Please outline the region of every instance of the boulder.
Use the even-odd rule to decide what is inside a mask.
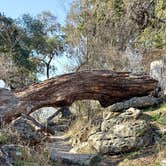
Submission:
[[[148,145],[152,142],[151,129],[150,124],[145,120],[140,118],[142,113],[139,109],[129,108],[131,109],[126,110],[126,112],[112,116],[108,114],[104,119],[101,125],[101,130],[95,133],[94,132],[89,134],[88,143],[94,147],[97,151],[97,152],[104,153],[116,154],[130,151],[135,150],[143,146],[147,146]]]
[[[21,117],[13,121],[11,125],[12,129],[17,135],[19,137],[24,141],[22,142],[28,143],[33,145],[39,143],[45,138],[45,134],[39,130],[41,129],[39,128],[35,125],[29,120],[23,117]]]
[[[54,114],[57,110],[56,108],[50,107],[45,107],[41,108],[37,110],[36,111],[31,113],[30,115],[34,118],[41,123],[46,123],[48,118]]]
[[[149,96],[144,96],[142,97],[136,97],[132,98],[129,100],[127,100],[123,102],[119,102],[114,104],[107,108],[107,110],[109,110],[113,112],[122,112],[127,109],[131,107],[138,108],[144,108],[146,107],[158,105],[161,101],[161,99],[155,97]]]
[[[150,76],[155,79],[158,80],[159,85],[162,89],[164,92],[165,95],[166,93],[166,57],[165,57],[162,59],[153,61],[152,63],[151,61],[150,68]]]

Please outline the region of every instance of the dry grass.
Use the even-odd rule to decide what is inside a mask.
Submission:
[[[18,146],[18,152],[19,150],[22,154],[22,158],[18,160],[17,159],[14,163],[14,166],[44,166],[42,165],[47,166],[51,165],[50,164],[50,157],[48,153],[45,149],[42,149],[42,151],[35,152],[37,151],[33,149],[26,146]]]
[[[87,128],[92,128],[90,127],[91,125],[86,117],[85,118],[83,117],[81,118],[77,118],[72,124],[69,129],[66,133],[66,137],[67,136],[71,138],[71,140],[76,138],[81,131],[82,129]]]
[[[14,145],[17,147],[19,153],[20,152],[22,154],[20,158],[15,161],[14,162],[14,166],[49,166],[50,164],[50,158],[49,154],[43,144],[33,146],[29,146],[27,142],[26,143],[16,134],[18,133],[14,133],[10,126],[2,126],[4,127],[0,129],[0,146],[13,144]]]
[[[75,149],[77,153],[81,154],[85,154],[96,153],[96,150],[87,142],[89,133],[92,131],[95,126],[91,124],[91,123],[88,119],[87,117],[80,117],[76,119],[70,127],[66,134],[66,136],[70,138],[70,142],[75,148],[73,149]],[[80,146],[77,146],[78,145]]]
[[[120,166],[148,166],[146,165],[151,166],[160,166],[160,162],[164,159],[166,159],[166,148],[165,148],[161,150],[161,146],[159,149],[155,149],[154,151],[153,147],[148,153],[142,152],[139,155],[135,153],[135,154],[132,155],[132,157],[128,156],[126,156],[124,160],[123,160],[117,165]],[[155,151],[160,150],[157,152]]]
[[[156,128],[158,128],[164,136],[165,133],[166,135],[166,103],[162,104],[161,104],[159,108],[153,109],[146,111],[145,114],[149,116],[151,121],[152,125],[156,126]]]
[[[123,154],[121,158],[118,159],[119,166],[147,166],[145,165],[154,166],[159,166],[160,161],[164,159],[166,159],[166,104],[162,104],[157,108],[151,108],[144,110],[145,115],[143,115],[145,119],[145,120],[149,120],[152,125],[152,126],[156,126],[157,129],[161,131],[161,134],[158,139],[160,139],[153,146],[149,147],[144,147],[139,150],[140,151],[132,152],[127,154]],[[91,121],[88,121],[87,117],[83,118],[84,117],[79,117],[81,118],[76,119],[72,126],[70,128],[67,134],[72,138],[74,139],[78,138],[78,134],[82,131],[81,129],[86,127],[91,126],[91,128],[95,127],[96,125],[91,122],[95,121],[91,117]],[[96,120],[98,115],[99,119],[102,115],[102,111],[95,115],[94,117]],[[85,133],[81,135],[83,136],[82,140],[86,140],[86,133]],[[86,153],[90,152],[91,149],[85,148],[86,149]],[[84,153],[84,150],[83,152],[81,151],[80,153]]]

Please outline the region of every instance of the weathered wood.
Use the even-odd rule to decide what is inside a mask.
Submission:
[[[106,70],[98,71],[85,71],[74,73],[67,74],[46,80],[40,83],[34,84],[28,87],[14,91],[13,93],[5,91],[6,95],[1,89],[0,92],[0,111],[2,119],[6,121],[11,121],[12,118],[19,117],[20,113],[29,114],[34,111],[42,107],[48,106],[57,107],[65,106],[69,106],[76,100],[90,99],[94,100],[98,100],[103,107],[106,107],[114,103],[137,96],[144,96],[150,94],[157,86],[157,81],[153,79],[146,75],[136,76],[126,72],[114,72]],[[6,96],[5,102],[4,100],[4,96]]]

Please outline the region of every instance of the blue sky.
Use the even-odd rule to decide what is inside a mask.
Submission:
[[[75,0],[0,0],[0,12],[5,14],[5,15],[14,19],[19,17],[23,14],[25,13],[29,13],[34,16],[42,12],[43,11],[50,11],[57,17],[57,21],[63,25],[65,24],[65,19],[68,12],[70,8],[70,4]],[[57,70],[54,75],[57,75],[62,74],[67,72],[66,67],[66,65],[71,63],[71,59],[67,59],[66,57],[61,57],[59,58],[55,58],[54,62],[53,62],[57,68]],[[45,79],[45,76],[40,76],[38,77],[42,80]],[[2,84],[0,81],[0,85]]]
[[[13,18],[14,19],[19,17],[23,14],[25,13],[29,13],[34,16],[37,14],[41,13],[43,11],[50,11],[57,17],[57,21],[62,24],[64,25],[66,16],[70,8],[70,4],[75,0],[0,0],[0,12],[5,14],[5,15]],[[68,60],[64,57],[59,57],[61,58],[55,58],[55,61],[53,62],[57,68],[55,75],[63,73],[67,71],[65,69],[67,64],[71,62],[68,62],[70,61],[68,58]],[[45,78],[40,76],[40,78],[44,79]]]
[[[50,11],[55,15],[57,16],[57,20],[62,24],[64,24],[66,15],[70,7],[70,5],[73,0],[0,0],[0,12],[4,12],[5,15],[14,18],[16,18],[20,16],[25,13],[29,13],[33,15],[35,15],[43,11]]]

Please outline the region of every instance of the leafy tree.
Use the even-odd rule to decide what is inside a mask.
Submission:
[[[68,38],[68,42],[70,46],[74,48],[78,48],[83,39],[87,51],[84,54],[84,60],[79,64],[84,68],[105,68],[109,69],[122,70],[128,63],[126,58],[124,55],[127,47],[129,46],[134,49],[136,48],[140,50],[144,53],[148,49],[160,48],[161,49],[165,47],[165,10],[166,12],[164,0],[110,0],[105,0],[101,2],[100,0],[77,0],[72,4],[67,20],[67,25],[64,30]],[[149,63],[151,59],[149,54],[147,62]]]
[[[36,64],[32,61],[30,53],[30,50],[26,49],[25,44],[26,46],[25,40],[24,42],[25,35],[24,31],[19,27],[17,25],[12,19],[0,14],[0,29],[1,27],[0,36],[0,48],[1,68],[1,78],[12,87],[16,88],[17,87],[21,87],[29,84],[35,81],[36,81]]]
[[[29,43],[29,47],[32,49],[34,54],[37,54],[37,57],[46,69],[46,77],[49,78],[50,76],[50,72],[51,70],[55,70],[55,67],[53,63],[52,63],[55,56],[61,55],[64,50],[64,40],[63,36],[60,31],[60,24],[57,23],[56,18],[52,13],[48,12],[44,12],[40,14],[33,18],[32,16],[28,15],[23,15],[21,22],[22,23],[26,33],[28,37],[27,43]]]
[[[60,24],[58,24],[56,18],[52,13],[48,12],[44,12],[40,14],[36,17],[43,23],[44,29],[44,31],[43,31],[45,35],[44,38],[45,39],[43,43],[44,45],[44,47],[40,49],[39,50],[40,56],[43,63],[45,64],[46,68],[46,75],[48,79],[50,76],[50,69],[55,70],[55,66],[52,64],[51,64],[55,56],[61,55],[63,53],[64,49],[64,37],[61,31],[60,30]]]
[[[166,26],[166,9],[165,0],[159,0],[157,1],[152,1],[154,4],[155,2],[154,7],[153,14],[150,19],[149,21],[149,25],[144,28],[141,32],[140,35],[135,39],[145,47],[152,48],[166,48],[166,30],[165,32]]]
[[[42,72],[46,69],[46,75],[49,79],[51,70],[56,68],[53,63],[53,59],[63,53],[64,49],[64,36],[60,30],[60,26],[57,22],[55,16],[49,12],[44,12],[34,17],[33,17],[28,14],[24,14],[20,19],[14,20],[1,14],[0,17],[0,71],[1,69],[0,77],[13,88],[22,87],[30,84],[37,81],[37,73]]]

